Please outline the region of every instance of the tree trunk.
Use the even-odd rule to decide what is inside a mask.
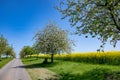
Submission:
[[[32,55],[33,54],[30,54],[30,59]]]
[[[6,55],[6,60],[8,57],[8,55]]]
[[[2,58],[0,53],[0,61],[2,61]]]
[[[37,52],[37,60],[39,58],[39,54]]]
[[[54,54],[51,54],[51,63],[55,62],[54,61]]]
[[[43,63],[48,63],[48,59],[46,58],[45,57]]]

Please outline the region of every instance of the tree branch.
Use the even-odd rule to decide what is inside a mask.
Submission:
[[[117,2],[113,5],[116,6],[117,6],[120,1],[120,0],[116,1]]]
[[[120,27],[117,22],[113,13],[112,14],[112,10],[109,6],[108,10],[109,9],[111,17],[117,29],[120,31]]]
[[[97,7],[98,6],[104,7],[108,5],[108,4],[107,0],[106,0],[105,4],[100,4],[96,3]]]

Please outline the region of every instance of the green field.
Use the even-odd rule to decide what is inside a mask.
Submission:
[[[61,80],[120,80],[120,66],[118,65],[114,66],[116,65],[112,65],[98,64],[93,64],[81,62],[67,61],[59,60],[55,60],[55,62],[51,64],[51,63],[46,64],[42,64],[43,59],[29,58],[24,58],[26,59],[22,59],[23,63],[28,65],[25,66],[26,69],[42,68],[46,68],[60,75],[61,76]],[[34,72],[30,73],[28,74],[32,74],[35,72],[33,71]]]
[[[14,58],[6,58],[8,59],[4,58],[3,58],[1,62],[0,60],[0,68],[1,68],[5,65]]]

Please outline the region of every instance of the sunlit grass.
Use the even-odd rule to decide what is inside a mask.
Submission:
[[[1,62],[0,60],[0,68],[1,68],[5,65],[14,58],[6,58],[8,59],[4,58],[3,58]]]

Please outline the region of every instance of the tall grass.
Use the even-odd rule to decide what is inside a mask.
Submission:
[[[78,53],[66,54],[62,54],[58,55],[58,54],[53,57],[56,59],[57,59],[69,61],[83,62],[95,64],[105,64],[116,65],[120,65],[120,52],[116,51],[118,52],[115,51],[113,52],[99,52],[101,53],[94,52],[82,53]],[[50,58],[50,55],[45,55],[41,54],[41,55],[38,56],[43,58],[46,57]]]

